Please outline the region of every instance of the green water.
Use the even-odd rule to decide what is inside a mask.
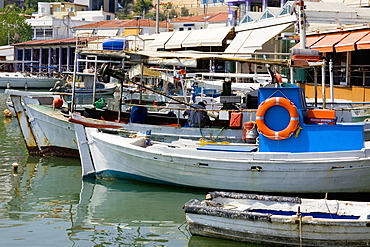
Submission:
[[[128,181],[115,181],[97,180],[82,181],[80,163],[78,159],[74,159],[50,157],[34,157],[28,156],[16,119],[6,118],[1,113],[0,120],[0,223],[1,240],[0,246],[94,246],[201,246],[207,247],[236,246],[261,246],[201,237],[192,237],[188,231],[185,223],[185,215],[182,208],[183,204],[194,198],[203,199],[208,191],[154,185]],[[4,111],[6,98],[3,89],[0,93],[0,110]],[[16,172],[11,165],[16,162],[20,165]]]

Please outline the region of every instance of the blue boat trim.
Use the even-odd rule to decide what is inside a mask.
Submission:
[[[359,216],[347,215],[340,215],[328,213],[317,213],[314,212],[310,213],[301,213],[302,216],[311,216],[314,218],[334,219],[347,219],[356,220],[360,218]],[[254,209],[252,210],[246,210],[249,212],[254,212],[268,214],[277,215],[288,216],[292,216],[297,215],[297,212],[289,211],[270,210],[258,209]]]
[[[251,146],[242,146],[226,145],[208,144],[207,145],[200,147],[197,148],[197,150],[214,151],[218,151],[235,152],[253,152],[257,151],[257,147]]]

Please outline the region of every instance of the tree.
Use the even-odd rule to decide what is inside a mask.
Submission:
[[[152,2],[149,0],[140,0],[135,3],[134,2],[133,10],[135,13],[136,14],[142,16],[150,10],[153,6]]]
[[[181,7],[181,12],[180,12],[182,17],[184,17],[191,16],[189,12],[189,11],[190,10],[185,7]]]
[[[21,42],[27,41],[32,39],[33,31],[31,26],[26,22],[26,18],[22,10],[14,5],[7,5],[5,8],[1,9],[0,20],[0,45],[4,45]]]

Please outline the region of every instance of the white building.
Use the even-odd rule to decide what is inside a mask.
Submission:
[[[101,10],[87,11],[87,6],[78,4],[63,2],[56,2],[52,3],[46,2],[38,2],[38,13],[33,14],[34,18],[26,20],[32,27],[34,32],[33,39],[34,40],[65,39],[75,37],[71,30],[73,27],[96,22],[106,20],[112,20],[115,18],[115,14]]]

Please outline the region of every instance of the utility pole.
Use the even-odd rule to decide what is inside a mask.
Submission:
[[[159,31],[159,14],[160,0],[157,0],[156,13],[156,32],[158,35]]]

